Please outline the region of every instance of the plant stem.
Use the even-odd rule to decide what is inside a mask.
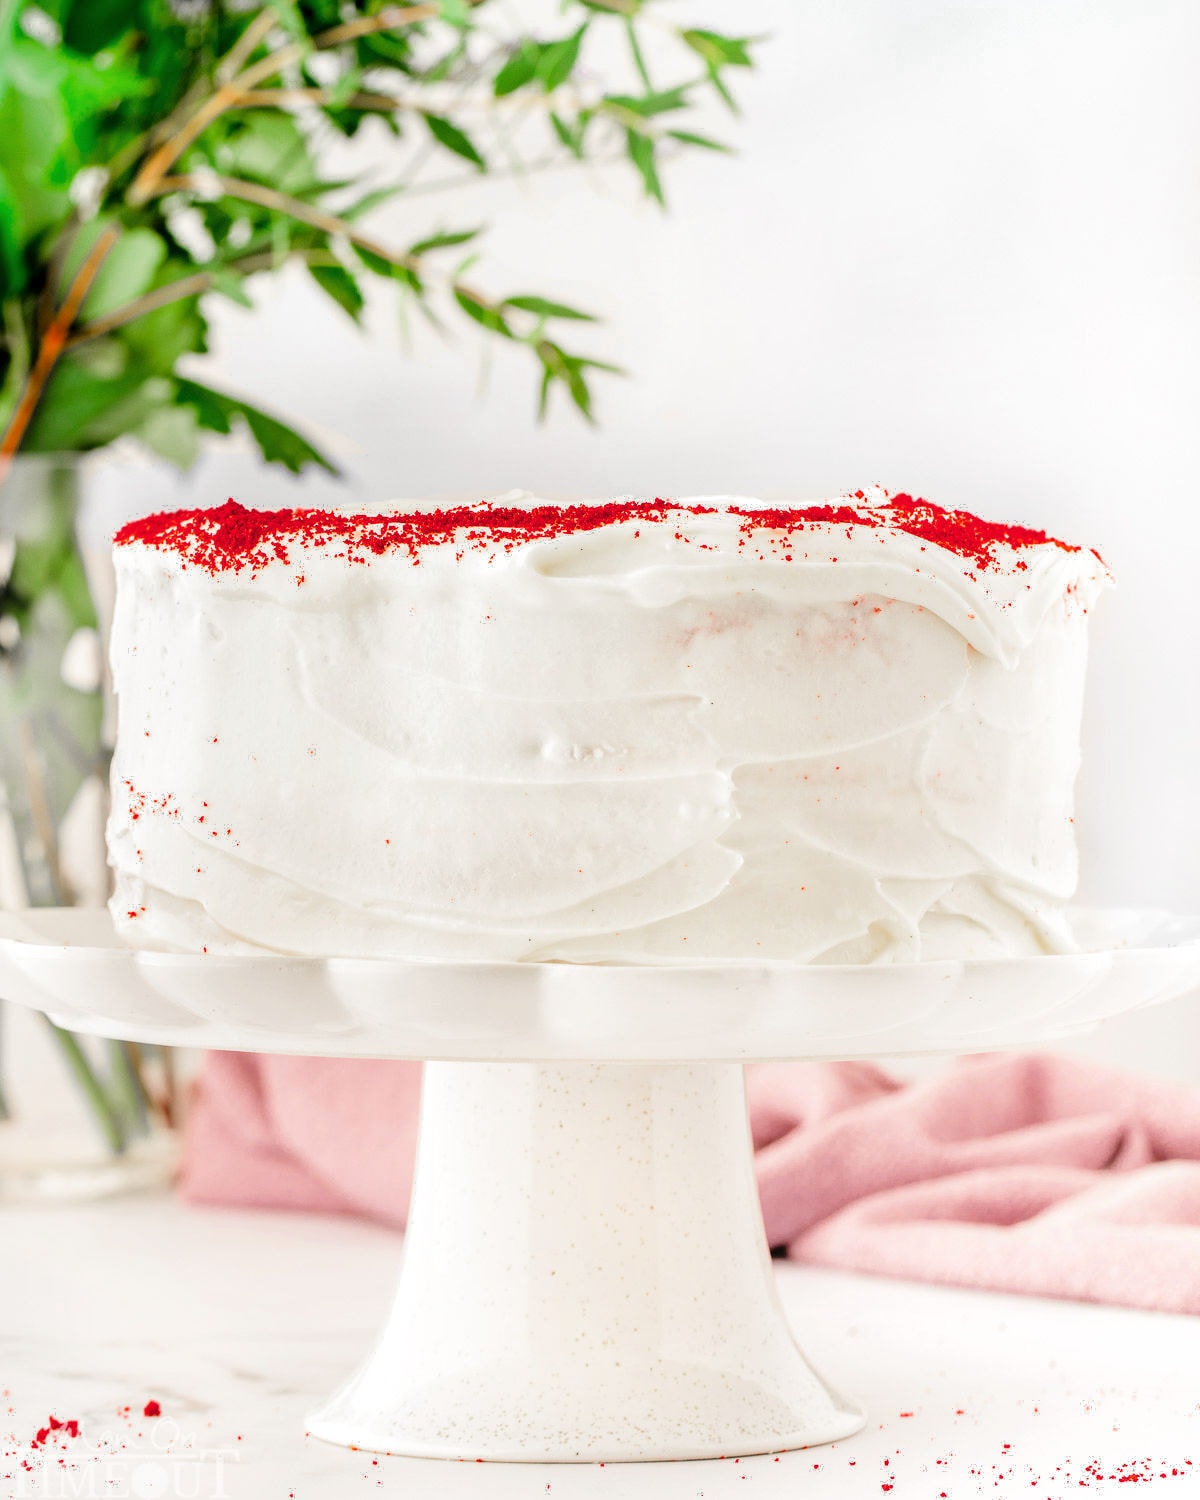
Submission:
[[[10,411],[14,410],[29,372],[30,353],[28,336],[26,331],[19,299],[13,297],[5,300],[0,308],[0,318],[3,324],[4,342],[8,350],[9,362],[4,381],[0,389],[0,424],[6,423]]]
[[[294,43],[278,49],[220,86],[172,136],[161,144],[144,162],[128,191],[128,201],[135,206],[146,202],[159,191],[161,182],[182,153],[210,123],[231,107],[237,106],[243,94],[304,57],[310,48]],[[324,50],[364,35],[405,27],[439,15],[438,5],[426,4],[391,9],[328,29],[312,38],[310,45],[313,50]],[[261,15],[251,26],[258,25]]]
[[[56,1025],[48,1016],[43,1016],[45,1022],[55,1034],[59,1046],[73,1074],[89,1100],[94,1114],[109,1147],[114,1154],[122,1154],[127,1143],[126,1135],[121,1122],[93,1069],[77,1037],[72,1033]]]
[[[80,326],[68,340],[67,348],[71,348],[108,333],[158,308],[211,290],[216,283],[213,272],[199,272],[162,286],[103,316]],[[242,274],[250,274],[256,271],[274,269],[278,263],[272,253],[263,253],[224,263],[222,269]],[[300,259],[309,264],[336,266],[342,264],[332,252],[324,250],[294,250],[288,259]]]
[[[0,442],[0,487],[3,484],[15,455],[19,449],[45,387],[65,347],[69,331],[101,266],[120,234],[118,226],[110,225],[102,231],[86,257],[40,342],[37,357],[26,381],[11,420]]]
[[[174,1051],[170,1046],[163,1046],[159,1050],[163,1074],[164,1088],[161,1107],[163,1120],[167,1128],[176,1128],[181,1122],[179,1103],[179,1093]]]
[[[278,23],[278,15],[269,5],[251,21],[222,60],[217,64],[216,77],[220,83],[233,80],[259,45],[265,41],[270,32]]]
[[[71,904],[73,897],[67,886],[60,862],[55,824],[46,790],[42,764],[29,720],[23,715],[16,725],[24,771],[29,809],[35,832],[40,843],[55,903],[60,906]]]
[[[113,1040],[109,1045],[111,1068],[111,1090],[112,1102],[127,1131],[140,1135],[145,1134],[148,1128],[146,1107],[147,1095],[136,1065],[133,1051],[134,1044]]]
[[[366,35],[386,30],[400,29],[427,19],[431,19],[439,15],[439,6],[435,4],[422,4],[413,6],[391,7],[372,16],[360,18],[329,29],[316,35],[313,39],[313,46],[319,49],[327,49]]]
[[[239,98],[237,108],[276,108],[299,104],[335,105],[342,108],[359,109],[380,112],[392,112],[404,108],[417,109],[425,113],[424,107],[409,105],[394,95],[358,91],[339,100],[333,90],[313,87],[279,88],[244,91]]]
[[[101,336],[140,316],[177,301],[200,294],[212,288],[215,280],[210,272],[200,272],[176,280],[145,294],[126,306],[80,326],[68,341],[68,348],[73,348],[80,344]]]
[[[214,178],[224,195],[279,212],[328,234],[342,237],[393,264],[415,269],[418,263],[413,257],[397,253],[373,239],[358,232],[351,223],[333,214],[272,188],[256,183],[219,175]],[[154,195],[199,188],[201,184],[189,174],[163,177],[154,191]]]
[[[55,300],[64,263],[80,227],[77,212],[73,211],[55,240],[48,262],[44,284],[37,305],[37,330],[39,338],[43,338],[53,319]]]

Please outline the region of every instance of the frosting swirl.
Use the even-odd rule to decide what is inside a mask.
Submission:
[[[783,512],[729,497],[557,507],[508,496],[487,506],[357,516],[335,511],[252,512],[237,507],[148,518],[118,533],[113,665],[121,712],[109,840],[118,885],[112,909],[132,942],[154,946],[364,955],[684,962],[710,958],[864,961],[1058,948],[1067,941],[1055,907],[1076,884],[1072,808],[1090,600],[1108,575],[1094,552],[876,490]]]

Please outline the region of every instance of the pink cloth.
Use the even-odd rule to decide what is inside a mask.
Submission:
[[[1052,1056],[999,1055],[965,1061],[921,1082],[903,1086],[871,1064],[769,1064],[748,1070],[758,1180],[768,1238],[797,1259],[874,1274],[1200,1314],[1200,1093]],[[199,1080],[186,1143],[182,1191],[193,1201],[360,1214],[402,1226],[411,1185],[420,1079],[420,1064],[212,1054]]]

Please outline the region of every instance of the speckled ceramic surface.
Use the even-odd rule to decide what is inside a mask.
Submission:
[[[798,1351],[778,1306],[754,1183],[742,1068],[736,1065],[440,1064],[427,1068],[414,1198],[400,1285],[389,1322],[367,1363],[308,1424],[314,1435],[360,1447],[424,1456],[553,1461],[701,1458],[771,1451],[843,1438],[862,1426],[862,1414],[827,1388]]]

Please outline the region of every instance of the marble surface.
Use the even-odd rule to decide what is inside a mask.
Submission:
[[[859,1496],[956,1500],[977,1495],[1127,1494],[1131,1475],[1173,1494],[1200,1494],[1200,1322],[1184,1318],[916,1286],[780,1264],[776,1269],[784,1305],[808,1353],[833,1382],[867,1406],[868,1426],[850,1440],[805,1452],[726,1462],[538,1467],[371,1458],[304,1438],[303,1414],[356,1364],[390,1303],[401,1245],[396,1235],[352,1221],[188,1208],[163,1193],[82,1207],[0,1209],[0,1497],[276,1500],[351,1500],[357,1495],[590,1500],[594,1497]],[[29,1444],[51,1415],[80,1423],[80,1437],[52,1431],[40,1448]],[[161,1417],[142,1416],[150,1401],[159,1402]]]

